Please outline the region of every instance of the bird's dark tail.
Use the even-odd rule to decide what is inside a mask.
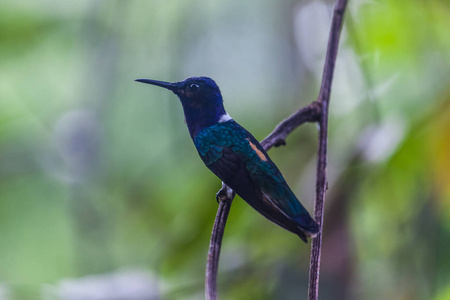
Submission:
[[[304,208],[302,207],[304,211],[296,216],[289,216],[281,210],[278,206],[274,205],[274,201],[266,194],[262,193],[262,201],[260,201],[258,197],[257,201],[249,201],[250,197],[246,198],[247,203],[248,203],[259,212],[264,216],[273,222],[291,232],[297,235],[307,244],[307,237],[314,238],[320,230],[319,226]],[[296,197],[294,201],[298,201]],[[292,194],[293,198],[295,196]]]
[[[313,238],[319,233],[320,229],[319,225],[312,218],[309,214],[303,214],[305,215],[298,216],[294,218],[295,222],[297,223],[298,227],[301,231],[296,233],[303,241],[307,242],[307,237]]]

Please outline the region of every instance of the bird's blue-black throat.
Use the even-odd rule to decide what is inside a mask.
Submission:
[[[182,104],[189,132],[201,158],[207,167],[251,206],[271,221],[296,234],[306,242],[306,237],[314,237],[319,231],[319,227],[296,197],[287,184],[279,170],[259,143],[250,133],[229,117],[224,108],[220,89],[212,79],[207,77],[192,77],[183,81],[171,83],[146,79],[138,79],[137,81],[163,87],[172,91],[178,96]]]

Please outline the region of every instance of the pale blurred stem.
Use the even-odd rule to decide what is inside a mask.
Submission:
[[[333,76],[343,18],[347,3],[347,0],[336,0],[330,33],[321,86],[317,100],[305,107],[300,109],[288,118],[279,123],[272,133],[260,143],[266,151],[275,146],[285,145],[287,136],[296,128],[307,122],[318,122],[319,126],[319,145],[317,162],[316,185],[316,193],[314,215],[315,219],[319,224],[322,232],[323,223],[324,201],[327,188],[326,172],[327,162],[328,120],[328,110],[330,99],[330,95]],[[223,186],[221,190],[217,193],[217,200],[220,201],[211,237],[206,269],[205,286],[205,295],[207,300],[217,300],[217,277],[220,251],[224,232],[227,219],[235,194],[226,191],[229,187]],[[310,272],[309,281],[308,300],[317,300],[318,296],[320,261],[322,238],[321,232],[313,240],[311,250]]]

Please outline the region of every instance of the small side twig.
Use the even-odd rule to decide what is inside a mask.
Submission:
[[[298,110],[293,114],[289,117],[277,125],[273,132],[268,135],[261,143],[264,149],[267,151],[274,146],[277,147],[282,145],[286,145],[286,138],[293,130],[301,125],[306,122],[314,122],[318,121],[321,113],[321,105],[316,102],[312,102],[311,104]]]
[[[327,160],[328,120],[328,108],[335,64],[339,43],[340,33],[347,0],[336,0],[333,17],[321,86],[318,99],[307,106],[298,110],[288,118],[284,120],[275,128],[273,132],[260,143],[266,151],[275,146],[276,147],[286,144],[286,138],[294,129],[307,122],[319,122],[319,145],[317,163],[316,186],[316,193],[314,213],[315,219],[319,224],[322,230],[323,224],[323,215],[325,195],[327,187],[326,172]],[[219,258],[222,241],[227,218],[235,195],[230,188],[223,184],[222,188],[217,195],[217,200],[220,200],[219,206],[215,221],[211,238],[206,270],[205,289],[205,295],[207,300],[217,300],[217,277]],[[311,251],[310,274],[308,296],[308,300],[318,300],[318,294],[319,277],[322,236],[321,231],[313,241]]]

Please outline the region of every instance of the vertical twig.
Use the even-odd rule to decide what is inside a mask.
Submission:
[[[309,280],[308,297],[309,300],[318,300],[319,276],[321,253],[323,218],[325,196],[327,188],[326,170],[327,166],[328,122],[328,110],[330,99],[331,88],[338,49],[341,29],[345,10],[347,4],[347,0],[337,0],[335,4],[330,33],[321,86],[317,102],[322,105],[321,114],[319,122],[319,144],[317,164],[316,183],[316,196],[314,212],[315,219],[318,223],[321,229],[319,233],[313,241],[311,248],[311,254]]]
[[[226,223],[234,196],[234,192],[228,197],[220,199],[219,206],[216,216],[211,237],[207,260],[205,279],[205,296],[207,300],[217,300],[217,277],[220,253],[222,241]],[[219,201],[220,195],[220,190],[217,196]]]

